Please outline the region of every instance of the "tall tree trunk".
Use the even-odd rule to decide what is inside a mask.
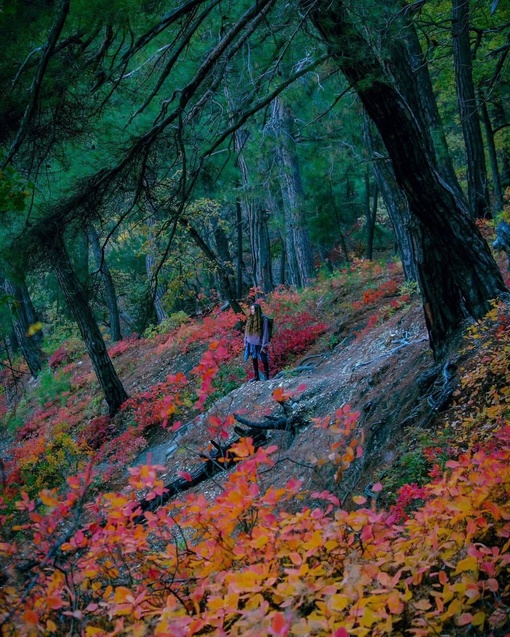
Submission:
[[[364,122],[364,138],[372,158],[372,168],[395,234],[399,255],[402,263],[405,279],[409,281],[418,281],[418,274],[412,239],[410,233],[411,215],[408,202],[404,192],[397,183],[391,161],[388,157],[378,132],[373,130],[373,124],[369,121]],[[415,232],[419,231],[416,226]]]
[[[457,96],[466,154],[469,205],[472,213],[476,218],[483,218],[491,215],[484,149],[473,78],[469,33],[469,21],[470,17],[469,0],[452,0],[452,20],[453,54]]]
[[[229,289],[234,290],[235,286],[234,268],[233,261],[230,251],[228,238],[223,225],[218,219],[212,219],[214,244],[218,258],[221,263],[229,282]],[[225,210],[222,215],[225,219]]]
[[[128,396],[114,368],[108,353],[101,333],[89,304],[84,290],[73,269],[62,238],[56,236],[53,248],[52,261],[58,282],[71,312],[78,326],[107,404],[110,416],[114,416]]]
[[[100,243],[98,235],[93,225],[89,225],[88,230],[89,240],[94,258],[103,283],[106,303],[109,317],[110,335],[113,342],[117,342],[122,340],[120,321],[120,316],[117,301],[117,297],[112,277],[105,259],[105,255]]]
[[[492,177],[495,203],[495,211],[497,212],[503,209],[503,196],[500,177],[499,173],[497,153],[494,137],[494,133],[487,106],[484,96],[480,93],[480,111],[485,130],[486,141]]]
[[[356,91],[369,115],[376,125],[391,158],[397,182],[406,194],[411,217],[409,227],[412,239],[430,344],[437,359],[446,355],[451,338],[459,331],[466,317],[481,318],[491,308],[491,300],[506,292],[502,277],[488,246],[478,230],[475,222],[456,193],[439,174],[417,117],[410,108],[406,94],[414,89],[405,80],[405,74],[399,75],[400,62],[392,47],[392,39],[388,38],[387,55],[391,56],[395,79],[401,81],[397,87],[393,85],[355,21],[351,19],[343,0],[322,0],[311,14],[315,25],[330,48],[340,68]]]
[[[22,355],[29,369],[32,376],[35,377],[41,372],[46,358],[40,347],[40,337],[35,333],[31,335],[30,326],[37,321],[31,321],[29,317],[33,309],[27,309],[22,288],[7,277],[4,280],[4,289],[7,294],[12,297],[13,301],[11,312],[12,314],[13,330]]]
[[[34,306],[25,280],[23,280],[18,283],[20,289],[28,322],[32,326],[40,322]],[[42,345],[44,334],[42,329],[36,329],[33,334],[34,343],[39,347]]]
[[[236,131],[234,139],[236,152],[238,154],[237,161],[241,176],[242,189],[241,208],[248,224],[252,262],[252,267],[254,286],[261,289],[265,293],[269,293],[274,289],[274,285],[271,264],[269,234],[267,226],[267,214],[253,196],[253,189],[247,164],[243,152],[248,136],[247,130],[241,129]]]
[[[243,228],[242,207],[241,202],[238,198],[236,201],[236,295],[239,300],[243,295],[243,271],[244,267],[243,254]]]
[[[366,228],[366,258],[371,261],[373,257],[373,246],[377,211],[378,191],[377,181],[375,184],[373,196],[373,203],[371,208],[370,195],[371,188],[370,181],[370,174],[368,168],[365,172],[365,206]]]
[[[293,122],[290,107],[284,104],[280,98],[276,98],[273,102],[272,122],[277,134],[277,145],[276,152],[280,169],[280,182],[285,222],[285,241],[287,261],[287,276],[290,284],[300,287],[308,285],[315,276],[315,268],[309,235],[306,225],[304,193],[300,175],[298,158],[293,137]]]
[[[402,55],[409,59],[410,66],[415,78],[417,99],[413,108],[420,109],[424,128],[430,136],[437,165],[439,171],[449,185],[454,188],[459,199],[463,200],[464,196],[455,172],[448,147],[443,126],[433,88],[428,66],[414,25],[411,21],[406,21],[406,26],[403,31],[405,46],[402,50]]]
[[[158,265],[156,257],[157,249],[156,240],[154,236],[153,228],[155,221],[154,214],[150,214],[147,221],[149,229],[148,238],[148,251],[145,259],[147,276],[150,296],[158,325],[169,317],[163,306],[162,301],[165,291],[158,279]]]

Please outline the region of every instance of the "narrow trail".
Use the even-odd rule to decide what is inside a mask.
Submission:
[[[267,381],[243,384],[218,401],[204,414],[185,424],[178,432],[168,435],[168,439],[151,446],[138,456],[135,465],[150,461],[164,466],[163,481],[168,484],[181,472],[194,473],[211,447],[211,430],[208,423],[210,417],[224,421],[238,413],[252,421],[281,416],[282,408],[272,397],[274,390],[281,388],[292,396],[289,405],[304,425],[296,431],[269,431],[266,443],[279,446],[274,455],[275,467],[265,476],[269,484],[282,485],[292,476],[303,481],[303,492],[311,492],[334,488],[342,501],[355,490],[363,490],[386,463],[391,462],[407,427],[420,426],[434,410],[429,399],[440,377],[430,351],[421,308],[414,306],[396,314],[367,336],[359,338],[350,331],[333,350],[309,353],[300,360],[296,368]],[[328,430],[314,426],[314,419],[330,416],[345,405],[360,413],[357,430],[364,435],[364,455],[355,461],[340,483],[335,488],[332,467],[317,468],[316,459],[327,457],[334,438]],[[219,493],[226,474],[216,474],[214,478],[192,488],[210,498]],[[215,442],[225,444],[225,439],[218,438]]]

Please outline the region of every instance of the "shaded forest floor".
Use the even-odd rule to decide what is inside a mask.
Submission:
[[[278,445],[277,462],[268,481],[282,485],[291,474],[304,481],[303,490],[331,489],[348,508],[350,496],[364,492],[370,484],[390,475],[385,496],[395,497],[397,488],[406,481],[424,480],[431,465],[419,457],[423,448],[433,447],[448,421],[447,413],[456,400],[469,400],[462,392],[463,376],[479,355],[482,341],[453,344],[450,357],[437,366],[430,351],[419,296],[405,285],[399,264],[380,265],[363,261],[322,282],[303,300],[292,292],[276,292],[267,309],[277,317],[272,351],[280,346],[279,333],[283,326],[287,340],[284,351],[278,352],[270,381],[250,383],[251,367],[242,360],[242,331],[236,319],[217,312],[164,333],[141,339],[132,337],[110,347],[110,354],[130,398],[130,406],[112,421],[102,414],[106,411],[89,359],[73,338],[57,350],[51,377],[27,384],[21,403],[13,398],[2,433],[3,458],[25,465],[17,475],[30,493],[60,484],[65,475],[91,458],[109,489],[121,489],[128,476],[126,468],[150,462],[161,466],[165,483],[181,472],[192,472],[212,449],[211,442],[224,445],[234,439],[235,415],[258,423],[283,415],[284,408],[297,416],[302,425],[292,432],[269,431],[267,443]],[[316,419],[332,418],[338,410],[347,408],[358,415],[358,428],[363,455],[354,461],[340,481],[334,480],[337,469],[319,459],[328,457],[334,439],[328,431],[314,426]],[[216,346],[226,334],[228,351],[217,359],[206,359],[211,342]],[[214,497],[226,476],[216,476],[214,481],[193,488]],[[310,337],[294,347],[289,333],[304,326]],[[415,466],[402,475],[401,460],[416,450]],[[202,377],[209,365],[214,371],[212,381]],[[49,456],[56,451],[64,462],[59,464]],[[275,392],[284,392],[285,402],[275,400]],[[200,396],[200,386],[208,382],[208,389]],[[500,262],[506,277],[504,258]]]
[[[327,585],[306,570],[311,611],[305,612],[298,589],[289,584],[288,595],[297,595],[294,611],[284,616],[277,606],[263,618],[240,612],[239,634],[388,635],[393,621],[418,636],[431,634],[468,635],[483,625],[492,637],[506,636],[510,620],[508,564],[508,475],[500,467],[493,476],[489,467],[508,453],[510,382],[510,310],[496,303],[484,321],[468,325],[442,364],[436,364],[430,351],[420,301],[415,289],[404,282],[400,266],[392,261],[382,264],[359,261],[301,293],[278,289],[265,303],[265,310],[275,317],[270,380],[250,382],[251,369],[242,357],[242,327],[233,313],[217,311],[147,338],[130,338],[108,349],[130,398],[117,417],[109,420],[89,361],[75,339],[66,340],[50,358],[51,369],[19,395],[13,385],[4,393],[2,491],[4,530],[5,571],[23,592],[36,544],[10,545],[19,528],[29,533],[30,525],[20,525],[24,512],[43,504],[50,513],[59,511],[56,495],[68,479],[91,463],[96,474],[92,494],[128,512],[139,503],[150,503],[150,530],[170,534],[165,554],[132,553],[136,564],[147,563],[147,581],[164,577],[171,544],[176,546],[176,567],[191,558],[193,578],[205,564],[203,609],[208,613],[208,599],[221,584],[206,556],[203,565],[185,543],[197,531],[196,546],[201,546],[203,531],[191,526],[180,540],[172,536],[163,507],[164,488],[178,484],[187,504],[175,504],[185,530],[187,509],[214,528],[218,516],[236,538],[244,537],[263,552],[265,544],[256,539],[263,529],[285,536],[285,515],[295,515],[294,524],[307,520],[306,510],[315,512],[319,521],[324,500],[342,505],[334,515],[349,516],[345,527],[333,521],[329,534],[346,527],[353,536],[331,543],[349,548],[343,569],[354,559],[355,585],[338,577],[332,554],[320,563],[334,568]],[[225,449],[240,439],[239,429],[284,418],[289,427],[269,430],[260,445],[269,452],[270,465],[252,475],[249,469],[218,471],[198,485],[192,479],[220,448],[225,454],[213,463],[222,469],[233,464]],[[405,553],[390,554],[386,541],[371,536],[382,515],[388,515],[383,525],[397,543],[415,542],[416,562],[393,574],[393,562]],[[266,515],[272,506],[243,503],[255,494],[268,494],[289,491],[279,527],[254,522],[249,515]],[[108,567],[96,588],[102,600],[110,600],[114,580],[118,587],[112,604],[127,594],[124,566],[114,578]],[[467,490],[457,502],[447,475],[454,470],[461,485],[465,471],[483,493],[471,503]],[[377,588],[367,599],[375,610],[357,611],[360,576]],[[297,548],[276,567],[291,577],[303,558]],[[474,537],[488,543],[491,558],[465,551]],[[445,538],[437,550],[419,548],[420,532],[432,547],[438,523]],[[244,568],[242,559],[230,576],[250,600],[253,591],[235,569]],[[251,579],[267,558],[245,553]],[[108,528],[114,547],[119,542],[115,525],[124,514],[114,510]],[[123,533],[132,543],[142,536],[135,525],[122,523]],[[54,522],[49,519],[49,540],[42,552],[55,550]],[[382,551],[376,566],[365,552],[365,542],[373,542],[373,552]],[[260,632],[243,632],[243,621],[270,626]],[[5,588],[7,606],[19,603],[15,587]],[[416,533],[403,533],[403,524],[415,525],[413,515],[421,522]],[[215,555],[226,549],[221,535],[212,541]],[[236,476],[248,481],[242,492],[232,491]],[[109,602],[91,605],[90,622]],[[115,634],[105,618],[97,635]],[[254,450],[242,441],[237,462]],[[147,465],[156,465],[161,483],[154,483]],[[273,594],[270,577],[261,575],[269,599]],[[320,629],[309,629],[327,605]],[[207,633],[217,619],[215,612],[203,624]],[[152,558],[157,565],[162,558],[162,573],[149,570]],[[458,511],[459,529],[450,521],[451,511]],[[434,581],[437,569],[450,571],[439,576],[443,590]],[[422,574],[430,571],[430,582],[420,587]],[[498,532],[485,533],[490,517]],[[408,569],[412,575],[399,583],[400,573]],[[82,590],[83,606],[88,609],[88,592]],[[102,549],[90,539],[91,554]],[[478,590],[475,597],[465,590],[468,584]],[[389,594],[386,611],[378,602]],[[509,285],[504,258],[499,262]],[[88,615],[75,616],[87,627]],[[292,616],[297,632],[288,632]],[[126,614],[122,604],[111,611]],[[19,615],[20,626],[32,620]],[[34,595],[36,614],[43,613]],[[463,570],[473,570],[468,583]],[[389,587],[388,572],[397,579]],[[478,479],[476,465],[484,467]],[[81,543],[89,541],[78,531]]]

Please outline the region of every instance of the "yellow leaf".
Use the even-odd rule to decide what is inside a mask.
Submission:
[[[370,627],[376,622],[380,620],[380,616],[372,611],[369,607],[366,607],[363,612],[363,616],[361,617],[360,622],[361,626],[365,626]]]
[[[338,611],[342,611],[350,604],[350,600],[348,596],[340,594],[333,594],[328,601],[328,606],[331,610]]]
[[[38,332],[43,329],[43,325],[40,321],[30,325],[27,331],[27,336],[31,337],[32,336],[33,336]]]
[[[474,615],[472,621],[471,620],[472,625],[477,626],[481,626],[484,624],[485,620],[485,613],[481,611]]]
[[[59,502],[54,496],[57,490],[44,490],[39,493],[39,497],[44,505],[50,507],[54,507],[58,506]]]
[[[478,572],[478,562],[476,557],[472,556],[469,556],[461,560],[457,564],[456,571],[455,569],[454,575],[467,571],[473,571]]]

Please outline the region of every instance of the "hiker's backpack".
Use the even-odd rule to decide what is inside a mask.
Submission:
[[[268,340],[271,341],[273,332],[274,322],[274,318],[270,317],[264,315],[263,318],[267,321],[268,331]]]

